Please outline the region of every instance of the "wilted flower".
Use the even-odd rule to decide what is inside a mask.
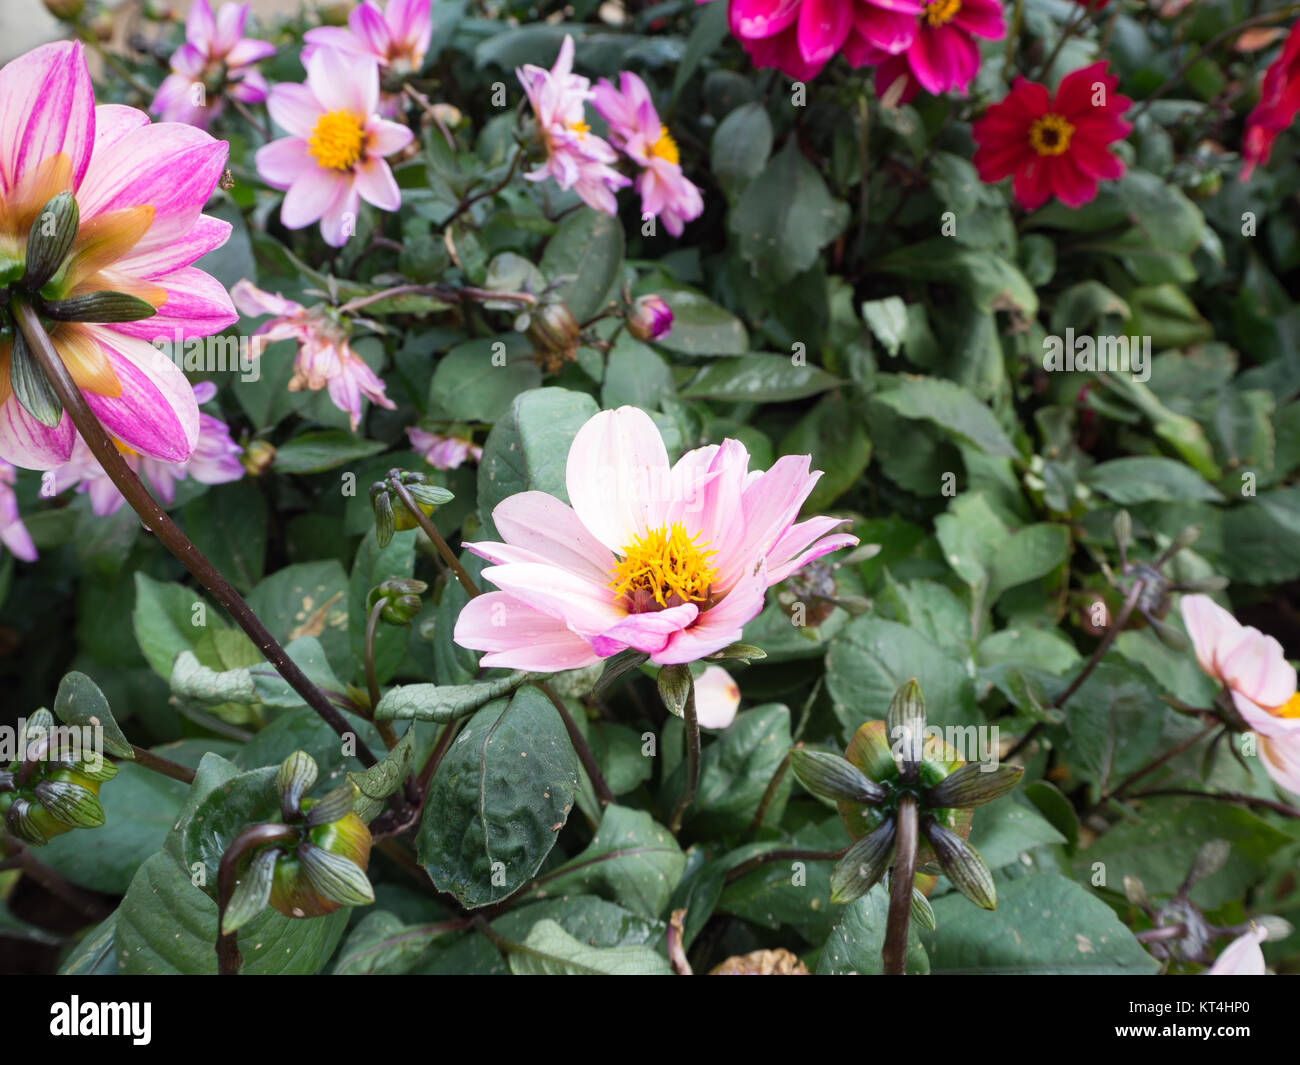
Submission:
[[[797,513],[821,474],[809,471],[809,456],[782,456],[768,472],[749,471],[749,454],[737,440],[692,450],[670,466],[662,437],[650,416],[634,406],[595,414],[577,433],[569,451],[565,481],[572,507],[540,491],[521,492],[506,499],[493,510],[493,522],[505,541],[464,545],[493,564],[482,575],[501,590],[473,598],[458,617],[453,638],[461,645],[486,652],[482,665],[549,671],[584,667],[631,647],[659,664],[690,663],[738,640],[744,625],[762,610],[767,587],[819,556],[858,540],[848,533],[832,533],[844,520],[823,516],[796,523]]]
[[[19,514],[17,497],[13,487],[16,478],[15,468],[10,464],[0,459],[0,543],[20,559],[30,562],[36,559],[37,553],[32,539]]]
[[[241,478],[246,470],[240,460],[243,449],[231,439],[228,426],[217,417],[201,413],[199,435],[195,448],[188,459],[174,463],[137,455],[128,450],[124,455],[125,461],[149,486],[160,503],[166,507],[175,503],[175,483],[189,478],[210,485],[230,482]],[[56,493],[75,486],[79,492],[89,494],[94,514],[105,516],[116,512],[126,501],[85,442],[78,437],[70,461],[49,474]],[[196,403],[203,404],[212,399],[217,387],[209,382],[203,382],[193,388]]]
[[[328,389],[331,399],[338,408],[348,413],[353,431],[360,424],[362,396],[387,409],[395,409],[395,404],[386,396],[384,383],[350,347],[348,326],[334,319],[324,307],[308,309],[295,302],[259,289],[244,278],[232,288],[231,295],[240,313],[252,317],[271,315],[271,320],[260,326],[255,334],[270,342],[294,338],[300,345],[289,387],[291,391]]]
[[[538,168],[525,175],[528,180],[539,181],[551,177],[564,189],[571,189],[591,207],[612,215],[618,213],[614,190],[630,184],[629,180],[612,167],[618,155],[607,142],[591,133],[585,117],[585,102],[593,97],[589,80],[572,72],[574,45],[572,36],[566,36],[551,71],[529,64],[515,71],[535,114],[547,158]]]
[[[1012,175],[1014,196],[1025,209],[1037,209],[1054,196],[1070,207],[1079,207],[1095,198],[1100,180],[1116,180],[1124,175],[1125,165],[1109,148],[1110,144],[1126,137],[1132,128],[1122,117],[1133,101],[1115,92],[1119,78],[1106,73],[1105,61],[1074,71],[1063,78],[1054,96],[1044,86],[1018,77],[1005,99],[991,106],[972,128],[979,146],[973,159],[982,181],[993,183]],[[1101,104],[1095,99],[1099,89],[1103,95]]]
[[[454,469],[459,467],[468,459],[477,462],[481,460],[482,448],[464,437],[428,432],[413,426],[406,429],[412,449],[423,456],[430,465],[437,469]]]
[[[627,318],[627,326],[630,333],[638,340],[647,341],[658,340],[670,332],[673,321],[673,313],[666,301],[660,296],[652,294],[640,297],[636,302]]]
[[[200,415],[184,373],[148,341],[160,335],[185,339],[218,333],[238,318],[223,285],[189,264],[226,242],[231,225],[200,214],[224,169],[228,147],[193,126],[151,123],[144,112],[117,105],[94,106],[91,82],[80,43],[56,43],[31,51],[0,70],[0,94],[5,110],[0,132],[0,281],[41,289],[29,296],[44,319],[53,319],[49,338],[105,429],[137,453],[170,461],[187,459],[197,441]],[[49,469],[70,458],[76,432],[65,413],[52,428],[30,413],[11,390],[11,340],[0,340],[0,457],[26,468]],[[67,244],[35,227],[57,217],[71,241]],[[32,229],[40,264],[25,261]]]
[[[1238,713],[1248,726],[1260,735],[1260,749],[1267,771],[1280,786],[1300,795],[1300,697],[1297,693],[1297,673],[1285,658],[1280,643],[1252,627],[1244,626],[1206,595],[1186,595],[1181,602],[1182,615],[1202,671],[1226,686]]]
[[[644,82],[635,74],[622,72],[619,90],[603,78],[594,91],[594,106],[608,123],[613,144],[643,169],[634,182],[642,200],[642,214],[662,218],[666,229],[672,236],[680,236],[686,223],[700,216],[703,211],[703,200],[699,189],[684,176],[680,164],[678,147],[659,117]]]
[[[1291,125],[1300,109],[1300,22],[1292,26],[1279,56],[1266,71],[1260,91],[1260,100],[1247,117],[1245,133],[1243,137],[1242,152],[1245,162],[1241,175],[1243,181],[1248,179],[1256,166],[1267,162],[1271,154],[1273,144],[1279,134]]]
[[[165,121],[178,121],[205,128],[222,110],[225,93],[246,104],[259,104],[267,98],[267,83],[253,64],[274,54],[274,45],[243,36],[250,4],[223,3],[215,17],[207,0],[195,0],[186,22],[186,41],[172,56],[170,62],[172,73],[161,83],[149,110]]]
[[[309,30],[303,35],[307,46],[303,52],[304,61],[308,60],[316,47],[327,46],[352,55],[372,58],[384,69],[399,74],[418,73],[422,67],[432,37],[431,0],[389,0],[383,10],[375,0],[366,0],[350,11],[347,28],[326,26]]]
[[[710,664],[695,681],[696,717],[700,728],[727,729],[734,721],[741,698],[740,688],[730,674],[720,666]]]
[[[280,219],[288,229],[299,229],[320,220],[322,236],[331,246],[340,247],[355,230],[361,199],[382,210],[395,212],[401,205],[401,193],[385,158],[405,148],[414,139],[410,128],[379,117],[379,68],[372,58],[345,53],[333,48],[318,48],[307,61],[307,81],[303,84],[277,84],[271,91],[267,104],[272,119],[291,136],[266,144],[255,154],[258,173],[273,188],[288,190],[281,207]]]

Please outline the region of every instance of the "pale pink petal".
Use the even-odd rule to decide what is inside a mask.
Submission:
[[[1256,629],[1248,627],[1243,629],[1238,641],[1226,649],[1220,649],[1218,658],[1221,675],[1229,688],[1255,703],[1265,707],[1278,707],[1284,705],[1297,691],[1297,672],[1286,660],[1280,644],[1274,638],[1265,636]]]
[[[288,229],[299,229],[318,221],[339,199],[341,189],[346,190],[351,183],[351,177],[344,172],[316,167],[299,175],[287,191],[281,209],[281,221]]]
[[[386,157],[405,148],[412,142],[414,135],[410,128],[400,123],[382,119],[372,119],[367,126],[367,137],[366,150],[369,155]]]
[[[1300,736],[1276,737],[1262,736],[1260,742],[1260,753],[1264,761],[1265,767],[1271,778],[1282,788],[1296,795],[1300,795]]]
[[[53,429],[38,422],[27,413],[12,394],[0,407],[0,458],[21,468],[41,470],[53,469],[67,462],[71,455],[77,433],[66,413]]]
[[[307,63],[308,86],[326,112],[345,111],[363,118],[373,113],[377,107],[379,95],[378,65],[371,59],[329,48],[320,48],[313,53]]]
[[[205,215],[200,215],[191,229],[185,235],[173,242],[141,251],[135,247],[114,265],[114,270],[143,279],[152,279],[190,265],[209,252],[224,245],[232,230],[231,223]]]
[[[606,631],[591,638],[592,647],[601,657],[607,657],[628,647],[652,655],[663,650],[672,636],[689,626],[697,618],[699,611],[697,604],[687,603],[658,611],[630,614]]]
[[[259,176],[272,188],[287,189],[303,174],[319,169],[315,160],[309,153],[307,141],[299,137],[289,137],[270,142],[257,151],[255,161]]]
[[[859,542],[857,537],[846,533],[830,536],[825,534],[845,524],[845,519],[830,517],[816,517],[792,526],[776,542],[766,556],[770,583],[780,582],[810,562],[841,547],[854,546]]]
[[[95,107],[95,128],[94,151],[105,150],[131,132],[150,123],[149,115],[135,108],[122,105],[103,104]]]
[[[489,592],[471,599],[457,619],[452,638],[461,646],[487,652],[480,661],[481,666],[552,672],[589,666],[600,660],[586,640],[568,630],[563,623],[548,615],[532,609],[504,592]]]
[[[336,247],[342,247],[355,232],[360,208],[360,198],[353,181],[348,179],[339,184],[335,199],[327,208],[321,220],[321,233],[327,244]]]
[[[216,23],[208,0],[195,0],[190,9],[186,24],[186,37],[188,42],[206,52],[210,51],[212,42],[216,31]]]
[[[0,190],[14,191],[16,184],[54,154],[67,153],[72,163],[72,187],[80,185],[90,160],[95,128],[93,89],[80,42],[61,42],[39,47],[9,62],[0,72]]]
[[[401,194],[390,168],[383,159],[372,157],[360,162],[355,169],[355,187],[361,198],[378,208],[387,211],[395,211],[401,206]]]
[[[194,337],[206,337],[220,332],[236,322],[239,317],[224,286],[216,278],[194,267],[184,267],[151,279],[151,284],[167,292],[167,299],[154,316],[139,321],[119,324],[114,327],[117,333],[150,341],[161,338],[169,341]]]
[[[695,681],[696,716],[700,727],[712,729],[725,729],[734,722],[741,698],[740,688],[730,674],[720,666],[710,664]]]
[[[548,564],[522,563],[485,568],[483,574],[485,579],[535,609],[562,620],[575,632],[588,636],[602,633],[611,628],[626,616],[626,611],[616,605],[610,588],[583,576]]]
[[[1260,945],[1268,937],[1264,928],[1256,928],[1234,940],[1222,953],[1205,975],[1266,975],[1266,964]]]
[[[688,663],[705,657],[740,639],[743,633],[743,626],[762,611],[767,583],[766,572],[760,564],[755,572],[745,575],[728,593],[722,601],[700,614],[692,626],[673,635],[665,649],[650,656],[658,664]]]
[[[241,279],[231,290],[232,301],[241,314],[256,317],[265,315],[284,316],[293,316],[302,313],[304,309],[300,304],[260,289],[245,279]]]
[[[227,53],[226,60],[229,67],[234,68],[243,67],[270,57],[275,54],[275,46],[271,43],[249,38],[243,38]]]
[[[1183,595],[1180,606],[1184,624],[1192,641],[1197,660],[1202,670],[1209,676],[1222,680],[1218,663],[1218,649],[1231,647],[1239,639],[1242,627],[1231,614],[1204,594]]]
[[[267,100],[268,112],[275,123],[293,137],[305,139],[309,138],[318,120],[327,110],[307,85],[279,83],[272,88]]]
[[[612,553],[593,536],[580,521],[573,509],[554,497],[540,491],[527,491],[510,496],[495,507],[492,514],[493,522],[502,538],[509,544],[527,549],[554,564],[598,582],[608,582],[617,562]]]

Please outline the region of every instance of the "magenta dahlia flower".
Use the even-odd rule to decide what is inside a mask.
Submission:
[[[281,222],[291,230],[320,222],[322,235],[329,245],[340,248],[355,231],[361,199],[384,211],[396,211],[401,205],[400,190],[385,158],[405,148],[414,139],[410,128],[379,116],[379,69],[374,60],[323,47],[316,49],[308,60],[306,84],[276,84],[267,99],[271,118],[291,136],[266,144],[255,154],[258,173],[273,188],[287,190],[281,209]]]
[[[500,590],[473,598],[458,617],[453,639],[463,646],[485,652],[480,664],[548,672],[586,666],[629,648],[644,652],[657,664],[685,663],[700,659],[739,639],[745,625],[762,611],[766,589],[821,555],[859,541],[848,533],[833,533],[845,520],[821,516],[795,523],[799,509],[822,474],[809,471],[809,456],[782,456],[767,472],[750,471],[747,449],[737,440],[692,450],[670,466],[661,434],[648,414],[633,406],[596,414],[578,431],[569,451],[565,482],[572,506],[533,490],[508,497],[493,510],[493,521],[505,542],[466,543],[465,547],[491,562],[482,575]]]
[[[319,27],[305,32],[304,39],[307,44],[303,56],[306,61],[317,47],[331,47],[353,55],[372,58],[383,68],[398,74],[418,73],[422,68],[432,35],[431,0],[389,0],[384,10],[373,0],[366,0],[351,11],[348,18],[348,27]]]
[[[37,552],[31,537],[20,516],[16,494],[13,487],[16,479],[15,467],[6,462],[0,461],[0,544],[21,560],[31,562],[37,558]]]
[[[385,384],[349,346],[349,326],[334,317],[326,307],[306,308],[295,302],[259,289],[246,280],[240,280],[230,292],[241,314],[252,317],[271,316],[255,333],[267,343],[292,339],[300,345],[289,387],[290,391],[327,389],[335,406],[349,414],[351,428],[355,431],[361,419],[363,397],[387,409],[395,409],[395,404],[385,395]]]
[[[480,461],[482,456],[482,448],[464,437],[429,432],[413,426],[406,429],[412,450],[422,455],[426,462],[436,469],[446,470],[458,468],[468,460],[476,462]]]
[[[842,51],[852,66],[872,65],[881,56],[903,52],[916,36],[917,18],[925,7],[924,0],[730,0],[728,15],[731,29],[757,67],[775,67],[794,79],[805,80],[815,77],[835,54]]]
[[[55,300],[103,291],[125,292],[155,307],[152,318],[109,324],[81,321],[51,322],[48,333],[71,375],[108,432],[138,454],[175,462],[188,458],[198,440],[199,411],[184,373],[148,341],[155,338],[184,339],[218,333],[238,318],[222,284],[190,264],[227,241],[231,225],[200,213],[224,170],[228,146],[191,125],[151,122],[144,112],[118,105],[96,106],[81,43],[62,42],[37,48],[0,69],[0,273],[8,283],[23,278],[28,235],[47,203],[59,193],[73,192],[79,209],[79,229],[61,269],[41,290],[46,299]],[[0,331],[0,458],[26,468],[49,469],[67,462],[76,434],[66,413],[54,427],[46,427],[23,408],[10,387],[11,337]]]
[[[980,54],[975,37],[999,41],[1006,33],[1002,0],[926,0],[923,11],[917,16],[915,37],[906,50],[905,57],[911,73],[922,88],[933,94],[955,91],[965,95],[979,68]]]
[[[164,507],[175,503],[175,483],[191,478],[202,484],[214,485],[240,479],[245,471],[238,458],[244,450],[232,440],[227,425],[217,417],[201,412],[198,441],[189,458],[181,462],[165,462],[128,453],[124,457],[127,463],[152,489],[155,496]],[[125,503],[125,499],[84,442],[78,437],[69,461],[49,474],[55,494],[76,486],[78,492],[89,494],[93,512],[101,517],[114,513]],[[193,388],[196,403],[206,403],[216,394],[216,386],[209,382],[202,382]]]
[[[274,45],[242,36],[251,5],[230,3],[223,4],[215,16],[207,0],[195,0],[186,22],[186,40],[170,58],[171,74],[162,81],[149,110],[166,121],[180,121],[203,128],[222,111],[224,94],[248,104],[259,104],[267,98],[267,83],[253,64],[274,54]],[[202,89],[202,95],[196,99],[196,85]]]
[[[619,157],[606,141],[590,132],[585,113],[585,102],[593,97],[589,79],[573,73],[574,42],[571,36],[566,36],[551,71],[529,64],[515,71],[534,112],[547,157],[539,167],[525,175],[528,180],[539,181],[551,177],[564,189],[572,189],[589,206],[612,215],[618,213],[614,191],[631,183],[613,167]]]
[[[603,78],[594,91],[594,105],[608,124],[612,142],[642,169],[634,182],[642,201],[642,214],[662,218],[666,229],[673,236],[680,236],[686,223],[700,216],[704,210],[701,192],[682,172],[677,145],[661,121],[644,82],[634,73],[622,72],[619,90]]]

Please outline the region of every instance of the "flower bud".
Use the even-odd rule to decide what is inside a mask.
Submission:
[[[559,302],[541,303],[531,311],[525,335],[533,346],[536,359],[548,372],[557,373],[565,363],[574,360],[580,336],[580,325],[565,304]]]
[[[276,863],[268,903],[279,912],[289,917],[316,917],[330,913],[344,905],[356,905],[373,901],[373,892],[365,876],[370,854],[371,836],[368,827],[355,813],[350,812],[338,820],[309,828],[303,841],[290,853],[283,853]],[[307,799],[302,806],[309,813],[315,803]]]
[[[376,527],[376,539],[380,548],[386,547],[391,541],[397,527],[397,520],[392,503],[391,494],[383,482],[373,484],[370,493],[371,501]]]
[[[264,474],[274,463],[276,456],[276,448],[266,440],[255,439],[250,441],[245,447],[240,457],[240,461],[250,475],[255,477]]]
[[[660,695],[666,709],[676,717],[683,717],[693,682],[689,669],[685,664],[664,665],[658,672],[657,682]]]
[[[371,590],[367,598],[367,612],[373,609],[376,604],[382,601],[386,604],[381,613],[381,618],[388,623],[396,625],[408,625],[420,611],[422,604],[420,596],[429,589],[426,583],[418,580],[393,578],[385,581]]]
[[[638,298],[626,319],[626,325],[632,336],[641,341],[652,341],[659,340],[671,330],[673,322],[673,311],[660,296],[652,294]]]

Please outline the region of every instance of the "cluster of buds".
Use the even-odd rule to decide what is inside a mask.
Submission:
[[[19,740],[20,758],[0,773],[0,810],[6,827],[13,836],[29,844],[39,846],[74,828],[94,828],[105,824],[105,815],[98,796],[100,785],[117,775],[117,767],[100,756],[90,757],[77,744],[66,750],[54,725],[53,714],[41,708],[25,721]]]
[[[407,626],[419,614],[421,607],[421,597],[429,588],[425,582],[409,578],[391,578],[372,588],[367,597],[366,604],[367,614],[380,603],[384,603],[379,617],[388,624]]]
[[[1125,896],[1131,904],[1144,912],[1153,928],[1138,933],[1137,937],[1145,943],[1150,953],[1167,966],[1176,963],[1208,965],[1213,961],[1211,946],[1217,939],[1247,935],[1255,931],[1262,933],[1258,938],[1280,940],[1289,937],[1293,930],[1289,922],[1275,915],[1260,915],[1240,925],[1220,927],[1209,922],[1202,911],[1188,897],[1197,883],[1213,875],[1223,867],[1230,855],[1230,844],[1224,838],[1207,841],[1200,847],[1182,884],[1174,895],[1160,902],[1152,900],[1140,878],[1126,875],[1123,882]]]
[[[376,538],[380,547],[386,547],[396,531],[410,530],[417,526],[418,520],[403,501],[395,486],[400,485],[424,515],[429,516],[437,506],[443,505],[454,499],[454,494],[446,489],[431,483],[426,475],[394,469],[389,470],[386,479],[373,483],[369,493],[376,524]]]
[[[229,888],[221,920],[222,934],[230,934],[262,912],[268,905],[289,918],[321,917],[342,907],[373,903],[375,895],[366,875],[371,847],[371,833],[363,820],[353,810],[358,788],[350,780],[315,800],[304,797],[317,781],[318,764],[303,751],[296,751],[281,764],[276,781],[283,822],[257,825],[245,830],[231,845],[222,860],[223,883],[229,870],[238,877]]]
[[[802,785],[815,795],[834,802],[854,843],[837,864],[831,879],[832,901],[849,902],[867,893],[894,864],[899,800],[908,795],[916,802],[922,839],[917,848],[916,865],[918,884],[941,871],[964,896],[985,909],[996,909],[996,893],[992,875],[979,853],[967,843],[972,819],[971,808],[994,801],[1014,790],[1023,773],[1022,767],[967,764],[935,734],[927,734],[925,705],[920,687],[914,678],[897,691],[889,708],[887,721],[866,722],[854,735],[844,757],[799,747],[791,751],[791,766]],[[923,923],[933,928],[933,917],[922,891],[913,890],[913,914]]]

